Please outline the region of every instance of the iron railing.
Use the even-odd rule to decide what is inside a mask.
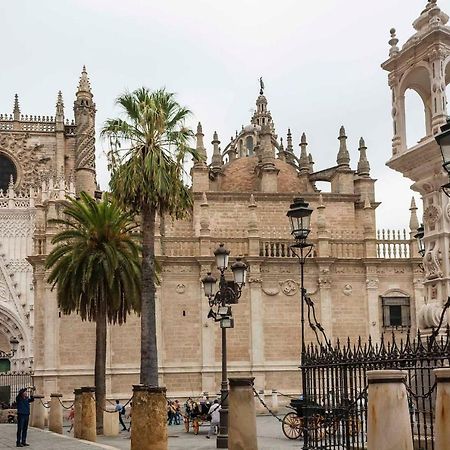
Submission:
[[[33,374],[29,372],[9,372],[5,373],[0,373],[0,408],[4,409],[14,405],[16,397],[20,389],[25,388],[29,388],[33,386]]]
[[[360,339],[354,346],[348,341],[343,345],[339,341],[334,345],[324,345],[310,344],[303,356],[302,372],[306,379],[306,397],[310,406],[306,412],[312,417],[308,433],[309,438],[308,449],[318,449],[361,450],[367,448],[367,378],[366,374],[368,370],[400,369],[407,373],[407,389],[411,424],[415,450],[434,450],[434,417],[436,386],[433,369],[450,365],[450,332],[448,328],[439,335],[423,336],[419,332],[415,338],[408,333],[405,339],[400,339],[393,334],[391,339],[381,338],[380,344],[374,344],[370,339],[364,345]]]

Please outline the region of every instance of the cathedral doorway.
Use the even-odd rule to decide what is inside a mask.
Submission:
[[[0,154],[0,189],[4,192],[8,191],[8,187],[12,176],[13,182],[16,182],[17,178],[17,170],[13,162],[9,157],[4,154]]]

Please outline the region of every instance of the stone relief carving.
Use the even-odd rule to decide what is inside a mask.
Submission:
[[[32,222],[29,216],[21,214],[8,213],[6,214],[1,213],[0,216],[0,237],[26,237],[31,235],[32,231]]]
[[[367,289],[378,289],[379,285],[379,281],[378,279],[370,278],[372,279],[367,279],[366,282]]]
[[[187,287],[183,284],[178,284],[176,287],[176,292],[179,294],[183,294],[185,292],[186,288]]]
[[[430,246],[430,250],[426,254],[424,260],[424,266],[427,278],[428,279],[442,278],[443,275],[441,266],[442,258],[442,254],[437,244],[433,242]]]
[[[296,294],[298,290],[298,283],[293,280],[289,279],[279,283],[282,291],[285,295],[290,296],[292,296]]]
[[[349,296],[352,294],[352,289],[353,291],[352,285],[348,284],[346,284],[343,289],[343,291],[344,295]]]
[[[11,156],[19,165],[17,168],[20,181],[20,188],[25,189],[35,185],[36,181],[41,179],[49,173],[49,166],[51,160],[46,153],[43,145],[35,144],[34,145],[28,144],[29,135],[26,133],[21,134],[2,134],[0,137],[0,149]]]
[[[32,267],[28,261],[24,259],[11,259],[6,262],[6,265],[10,271],[15,272],[32,272]]]
[[[427,207],[424,211],[423,215],[424,219],[424,222],[430,226],[431,226],[435,225],[437,221],[438,221],[442,214],[442,212],[441,208],[437,205],[432,204]]]
[[[280,291],[280,289],[278,288],[266,288],[262,287],[262,290],[266,295],[273,296],[277,295]]]

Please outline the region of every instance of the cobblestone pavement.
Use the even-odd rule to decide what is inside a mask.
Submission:
[[[28,442],[30,445],[29,450],[97,450],[102,448],[105,449],[115,450],[115,448],[104,444],[91,444],[84,441],[81,442],[67,436],[62,436],[45,431],[29,428],[28,433]],[[16,425],[4,424],[0,424],[0,449],[16,449]]]

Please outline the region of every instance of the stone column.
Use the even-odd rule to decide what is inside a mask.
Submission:
[[[131,450],[168,450],[167,411],[166,389],[163,387],[152,387],[141,385],[133,385],[133,392],[132,420],[131,435]]]
[[[80,438],[86,440],[94,442],[96,441],[96,408],[94,396],[95,388],[93,387],[82,387],[81,390],[82,413],[81,416],[81,434]]]
[[[406,388],[404,384],[406,377],[406,373],[398,370],[382,370],[378,371],[368,371],[367,376],[369,385],[368,396],[368,419],[367,450],[413,450],[413,444]]]
[[[34,395],[33,409],[31,419],[31,426],[40,429],[44,429],[45,419],[45,414],[43,402],[44,395]]]
[[[73,426],[74,433],[74,437],[77,438],[81,438],[81,434],[82,412],[82,390],[80,389],[75,389],[74,392],[75,397],[74,402],[74,428]]]
[[[442,368],[433,370],[436,377],[437,385],[437,391],[435,415],[435,450],[450,450],[450,428],[449,424],[450,420],[450,368]]]
[[[256,418],[255,405],[253,397],[253,390],[252,390],[254,378],[229,378],[230,391],[229,392],[229,406],[228,419],[229,423],[228,436],[228,450],[257,450]]]
[[[62,406],[59,400],[62,398],[62,394],[56,393],[52,393],[50,396],[50,400],[49,423],[49,430],[55,433],[62,434],[63,432],[63,421]]]

